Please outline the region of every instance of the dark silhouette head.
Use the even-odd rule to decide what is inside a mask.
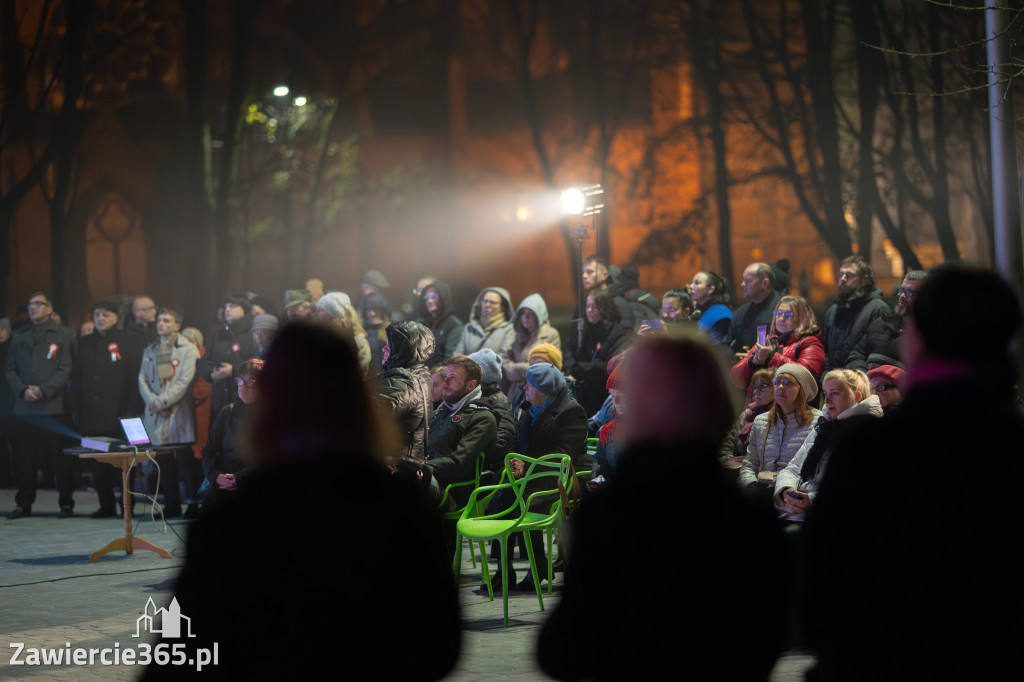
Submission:
[[[921,353],[926,356],[971,366],[987,374],[1006,373],[1002,379],[1011,379],[1015,374],[1013,359],[1014,344],[1024,322],[1020,299],[1011,286],[997,273],[974,266],[956,263],[936,267],[923,283],[908,314],[912,320],[922,346]],[[906,358],[910,364],[917,358]],[[972,331],[965,335],[964,329]]]
[[[373,458],[386,451],[392,440],[380,420],[367,392],[355,349],[346,338],[329,329],[314,325],[294,324],[285,327],[268,350],[265,367],[260,375],[260,397],[253,429],[254,459],[262,464],[329,456],[333,458]]]

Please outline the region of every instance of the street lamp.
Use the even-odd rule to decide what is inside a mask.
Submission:
[[[274,96],[279,97],[284,97],[288,95],[290,90],[287,85],[277,85],[273,90]]]
[[[600,184],[593,184],[577,187],[569,188],[561,192],[561,200],[562,212],[567,215],[592,216],[591,226],[595,232],[595,239],[598,234],[598,216],[605,207],[603,198],[604,190]],[[584,301],[582,279],[582,271],[577,276],[579,317],[577,319],[577,351],[582,341],[582,324],[584,313]],[[577,239],[579,268],[582,269],[582,244],[587,235],[588,227],[582,223],[573,230],[573,236]]]

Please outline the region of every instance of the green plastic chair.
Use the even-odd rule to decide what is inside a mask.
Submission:
[[[446,486],[439,502],[438,507],[441,512],[443,519],[449,520],[453,520],[461,518],[466,506],[449,511],[445,511],[446,505],[453,489],[458,488],[472,486],[474,489],[480,487],[480,483],[484,464],[485,452],[481,450],[475,464],[475,475],[473,480],[460,482],[451,483]],[[461,548],[463,538],[457,531],[456,540],[456,544]],[[476,558],[475,553],[471,553],[472,567],[476,568]],[[483,508],[490,497],[478,503]]]
[[[510,482],[491,486],[482,486],[474,490],[457,525],[460,536],[479,543],[482,558],[481,562],[482,576],[487,587],[489,598],[493,601],[494,597],[485,548],[486,541],[498,539],[500,544],[504,616],[504,626],[508,628],[508,537],[515,532],[543,531],[561,524],[563,520],[563,512],[558,489],[536,491],[527,495],[527,485],[542,479],[554,479],[564,488],[568,485],[571,468],[571,458],[564,454],[546,455],[540,458],[532,458],[510,452],[505,458],[505,469]],[[493,514],[484,514],[480,500],[493,495],[501,489],[513,489],[516,497],[509,507]],[[532,543],[527,539],[526,545],[540,610],[544,610],[542,595]],[[519,479],[512,478],[510,461],[514,458],[522,460],[528,466],[525,474]],[[549,512],[530,512],[531,502],[544,497],[551,497]],[[551,570],[551,539],[548,535],[548,582],[549,594],[552,589],[553,574]],[[462,548],[460,541],[455,562],[455,577],[458,582]],[[516,510],[520,513],[517,518],[500,518]]]

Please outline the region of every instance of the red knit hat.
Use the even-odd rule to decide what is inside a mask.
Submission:
[[[622,363],[620,362],[610,374],[606,383],[606,388],[609,390],[620,388],[620,382],[622,378]]]
[[[900,385],[907,371],[892,365],[883,365],[869,371],[867,375],[869,379],[881,379],[890,384]]]

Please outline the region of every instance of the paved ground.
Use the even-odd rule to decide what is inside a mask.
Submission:
[[[29,680],[132,680],[139,674],[139,667],[94,665],[90,666],[11,666],[12,642],[23,642],[27,648],[64,648],[67,641],[75,648],[133,648],[153,638],[134,638],[136,622],[152,596],[157,608],[168,606],[175,576],[183,563],[184,545],[173,532],[163,533],[146,517],[136,534],[172,552],[171,560],[143,551],[128,557],[122,552],[111,554],[94,563],[88,563],[88,555],[123,534],[123,523],[117,519],[94,520],[86,515],[96,508],[94,493],[78,492],[78,510],[87,516],[59,520],[55,490],[41,490],[31,518],[8,522],[5,513],[14,507],[14,491],[0,488],[0,615],[0,679]],[[461,597],[465,631],[463,655],[450,680],[548,680],[534,665],[531,650],[543,617],[533,593],[510,595],[510,629],[503,628],[500,594],[494,603],[472,591],[480,582],[479,568],[470,568],[468,551],[464,555]],[[794,654],[781,658],[772,675],[772,682],[796,682],[813,660],[809,656]],[[169,527],[184,537],[188,522],[173,521]],[[558,602],[557,592],[544,602],[548,609]],[[520,576],[525,575],[525,564],[516,564]]]

